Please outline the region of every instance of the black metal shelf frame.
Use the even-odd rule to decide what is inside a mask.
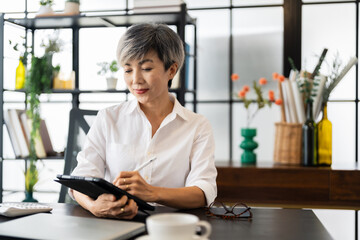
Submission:
[[[192,18],[187,14],[183,16],[179,15],[179,12],[168,12],[166,13],[155,13],[133,14],[117,15],[95,16],[80,15],[70,16],[59,16],[45,17],[22,19],[13,19],[9,18],[7,21],[21,26],[27,29],[37,30],[42,29],[72,28],[76,27],[79,28],[86,28],[109,27],[115,27],[132,26],[130,25],[146,22],[151,18],[151,22],[165,22],[170,25],[178,25],[179,22],[182,21],[187,24],[195,24],[195,19]]]
[[[182,4],[180,12],[152,13],[130,13],[127,6],[124,14],[112,13],[104,15],[92,15],[88,13],[75,16],[56,16],[50,17],[28,18],[28,12],[25,6],[25,18],[19,19],[15,19],[11,18],[5,19],[5,14],[0,13],[0,107],[0,118],[3,122],[4,91],[21,92],[25,93],[25,90],[18,90],[4,89],[4,32],[4,25],[7,23],[24,28],[26,38],[29,30],[32,34],[32,44],[34,44],[34,36],[35,30],[48,29],[63,29],[65,28],[72,29],[73,55],[73,69],[75,72],[75,90],[52,90],[48,93],[43,94],[72,94],[72,108],[79,108],[80,101],[79,94],[104,93],[120,93],[125,94],[127,100],[129,92],[128,90],[79,90],[79,29],[84,28],[111,27],[128,27],[134,24],[146,22],[159,22],[176,26],[178,34],[185,44],[185,25],[194,25],[194,53],[191,57],[196,66],[196,19],[190,17],[187,13],[186,4]],[[186,89],[185,82],[185,66],[181,69],[180,76],[180,87],[176,89],[170,89],[170,91],[176,94],[177,98],[182,105],[185,105],[185,94],[190,93],[194,95],[193,100],[194,104],[193,108],[196,112],[196,67],[194,68],[193,75],[194,81],[192,90]],[[0,143],[0,202],[2,202],[3,182],[3,160],[25,160],[23,159],[3,159],[3,147]],[[0,140],[3,140],[3,131],[1,126],[0,131]],[[27,0],[25,0],[25,5],[27,5]],[[49,158],[53,160],[58,158]],[[46,103],[52,103],[51,101]]]

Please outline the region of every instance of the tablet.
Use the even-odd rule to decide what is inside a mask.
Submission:
[[[118,199],[125,195],[130,199],[133,199],[137,204],[140,210],[155,210],[155,207],[150,205],[144,201],[137,197],[132,195],[126,191],[121,189],[109,182],[101,178],[66,175],[57,175],[57,179],[53,180],[58,182],[70,188],[87,195],[95,200],[100,194],[107,193],[112,194],[118,198]]]

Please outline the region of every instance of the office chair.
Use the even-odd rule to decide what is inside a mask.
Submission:
[[[78,153],[81,149],[84,142],[84,139],[90,128],[90,124],[88,122],[85,118],[89,116],[95,117],[98,111],[92,110],[83,110],[74,108],[70,111],[69,124],[68,137],[67,144],[64,157],[65,161],[63,174],[70,175],[73,170],[77,164],[76,158]],[[69,202],[73,201],[68,194],[68,188],[61,184],[61,188],[58,202],[60,203]]]

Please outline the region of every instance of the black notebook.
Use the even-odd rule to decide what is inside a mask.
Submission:
[[[70,188],[87,195],[92,198],[96,200],[99,195],[106,193],[112,194],[118,198],[118,199],[125,195],[130,199],[133,199],[137,204],[140,210],[155,210],[155,207],[150,205],[144,201],[137,197],[132,195],[126,191],[121,189],[117,187],[111,183],[101,178],[66,175],[57,175],[57,179],[53,180],[58,182]]]

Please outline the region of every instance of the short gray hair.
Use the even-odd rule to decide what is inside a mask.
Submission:
[[[183,42],[177,34],[165,24],[152,24],[146,23],[144,24],[139,24],[131,26],[120,39],[117,48],[117,59],[120,65],[124,65],[126,62],[137,59],[142,59],[149,51],[153,50],[157,53],[159,58],[163,63],[166,71],[173,63],[177,63],[179,72],[183,64],[185,55]]]

